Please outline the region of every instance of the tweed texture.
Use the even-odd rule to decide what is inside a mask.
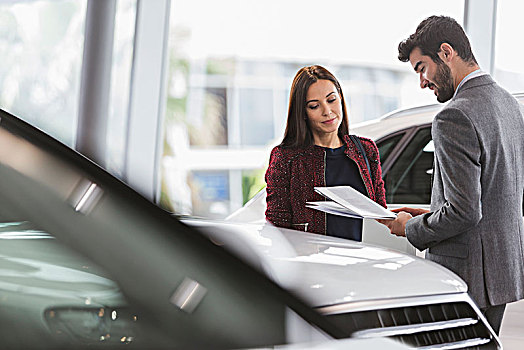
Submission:
[[[524,235],[522,210],[524,188],[524,122],[522,108],[513,96],[496,84],[488,74],[468,80],[458,91],[456,95],[433,120],[432,133],[435,149],[435,160],[430,213],[410,219],[406,226],[406,234],[409,241],[420,250],[428,249],[426,258],[445,266],[460,276],[468,284],[469,292],[480,308],[512,302],[524,298]]]
[[[285,148],[278,146],[272,150],[268,168],[265,175],[267,199],[266,219],[276,226],[304,230],[304,224],[307,224],[307,231],[326,235],[326,214],[317,210],[306,208],[306,201],[321,201],[326,199],[314,191],[314,187],[325,186],[325,166],[326,162],[325,149],[313,145],[305,148]],[[365,160],[354,143],[346,136],[344,140],[346,146],[345,155],[357,164],[369,197],[386,208],[384,183],[382,177],[378,149],[372,140],[360,137],[361,142],[368,158],[374,181],[372,179],[367,168]]]

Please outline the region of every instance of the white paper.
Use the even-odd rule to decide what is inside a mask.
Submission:
[[[330,214],[348,217],[353,218],[361,219],[363,217],[353,212],[337,203],[333,201],[322,201],[320,202],[307,202],[306,207],[322,211]]]
[[[380,205],[351,187],[349,186],[334,186],[332,187],[314,187],[315,191],[332,200],[349,210],[350,213],[358,215],[363,218],[378,219],[396,219],[396,214],[384,208]],[[317,204],[316,210],[319,206]]]

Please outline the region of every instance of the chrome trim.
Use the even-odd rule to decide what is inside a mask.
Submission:
[[[429,346],[417,348],[417,350],[446,350],[461,349],[469,347],[478,346],[487,344],[492,340],[484,338],[476,338],[455,342],[449,343]]]
[[[380,328],[367,329],[355,332],[351,335],[358,338],[364,338],[385,337],[407,335],[431,331],[435,331],[461,327],[472,325],[478,323],[478,319],[468,318],[454,320],[415,324]]]
[[[173,294],[170,298],[170,302],[179,308],[179,309],[188,313],[192,313],[202,300],[207,292],[207,288],[191,278],[185,277],[181,284],[177,288]]]
[[[471,305],[471,300],[467,293],[455,293],[451,294],[433,295],[414,297],[397,298],[387,299],[378,299],[345,303],[334,305],[316,308],[317,311],[323,314],[328,315],[361,311],[380,310],[378,309],[428,305],[462,301]],[[476,305],[472,305],[477,314],[478,314]]]
[[[336,305],[320,307],[315,310],[325,315],[332,315],[357,312],[389,309],[416,306],[435,305],[447,303],[464,302],[468,304],[472,308],[478,319],[488,330],[498,349],[502,349],[502,343],[478,307],[466,292],[461,293],[457,293],[437,295],[432,295],[413,297],[382,299],[344,303]],[[467,345],[462,340],[461,342],[451,343],[440,345],[445,347],[438,347],[439,345],[430,346],[425,348],[418,348],[423,350],[436,349],[440,350],[445,349],[458,349],[466,346],[475,346],[473,343]],[[483,338],[476,338],[468,341],[484,341]],[[476,345],[486,344],[483,342]]]

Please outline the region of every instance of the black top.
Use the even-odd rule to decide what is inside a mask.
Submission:
[[[326,186],[338,186],[349,185],[363,194],[368,196],[366,189],[356,162],[344,154],[346,146],[344,145],[335,149],[325,148],[326,156],[326,163],[325,176]],[[357,241],[362,241],[362,230],[363,220],[350,218],[337,215],[327,214],[327,235],[349,239]]]

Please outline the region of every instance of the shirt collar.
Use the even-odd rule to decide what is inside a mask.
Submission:
[[[467,81],[480,76],[486,75],[489,73],[484,72],[480,69],[478,69],[474,71],[465,76],[461,81],[457,87],[454,93],[453,98],[455,97],[458,91],[462,86]]]

